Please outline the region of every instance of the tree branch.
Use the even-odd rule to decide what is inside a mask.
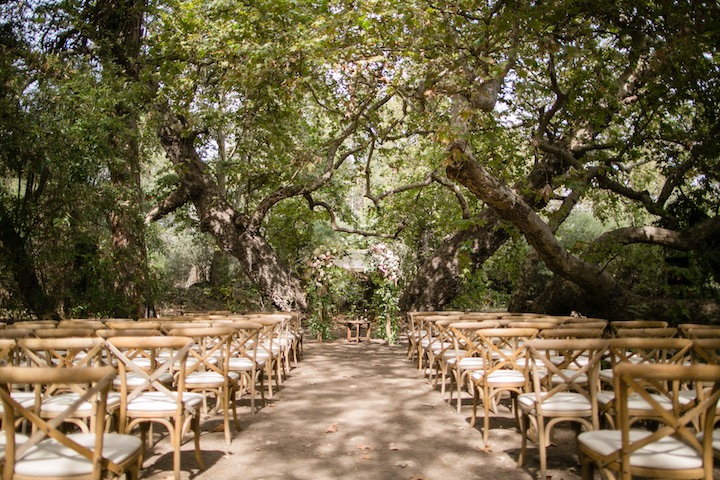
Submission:
[[[262,200],[249,217],[249,228],[259,227],[270,209],[278,203],[286,199],[316,191],[329,182],[338,168],[351,156],[361,151],[368,146],[366,141],[355,147],[344,152],[338,157],[338,151],[342,145],[351,135],[357,131],[361,118],[370,113],[378,110],[392,98],[393,94],[388,94],[374,103],[366,102],[362,105],[348,126],[335,138],[327,143],[327,151],[325,157],[325,167],[323,173],[311,182],[285,186],[276,190]]]
[[[148,224],[159,220],[165,216],[173,212],[187,203],[193,198],[190,192],[184,185],[180,185],[176,189],[163,199],[145,215],[145,223]]]
[[[713,217],[686,230],[680,231],[650,226],[621,228],[604,234],[597,238],[594,243],[598,249],[611,244],[628,245],[638,243],[657,245],[683,251],[688,251],[707,248],[708,244],[720,235],[720,217]]]
[[[304,197],[308,202],[310,209],[313,210],[317,206],[324,208],[328,213],[330,217],[331,227],[334,231],[351,234],[362,235],[362,236],[392,239],[396,239],[401,232],[407,226],[402,222],[395,234],[386,234],[356,229],[352,229],[338,226],[333,208],[327,203],[323,201],[315,201],[310,193],[305,193]]]

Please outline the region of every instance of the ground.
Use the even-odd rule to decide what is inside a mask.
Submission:
[[[246,398],[241,401],[240,416],[242,431],[233,433],[232,444],[225,444],[219,417],[205,418],[201,442],[206,469],[200,472],[193,458],[191,440],[183,445],[182,478],[203,480],[244,479],[252,480],[307,479],[414,479],[536,479],[538,464],[536,447],[531,444],[526,465],[518,469],[516,462],[520,449],[520,438],[509,412],[505,412],[491,424],[490,445],[484,446],[479,428],[470,428],[471,399],[466,397],[461,415],[441,397],[439,390],[420,374],[414,364],[406,359],[404,345],[390,346],[378,342],[348,343],[344,340],[328,343],[306,342],[303,360],[290,373],[279,392],[257,413],[251,414]],[[578,480],[578,467],[572,430],[563,430],[556,438],[557,445],[548,452],[551,479]],[[172,455],[164,438],[148,454],[141,478],[149,480],[164,480],[172,475]]]

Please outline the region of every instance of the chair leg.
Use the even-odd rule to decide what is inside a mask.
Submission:
[[[474,428],[476,421],[477,413],[477,409],[479,398],[479,389],[473,385],[472,389],[473,391],[473,403],[472,414],[470,424],[470,426]]]
[[[538,418],[536,423],[537,433],[537,441],[539,454],[540,466],[540,478],[546,478],[547,462],[547,441],[545,427],[545,420],[541,417]]]
[[[174,423],[173,428],[174,432],[172,433],[170,438],[173,449],[173,464],[174,480],[180,480],[180,472],[181,464],[180,449],[182,441],[183,431],[183,423],[177,420]]]
[[[521,450],[518,457],[517,466],[518,468],[522,468],[524,464],[525,457],[527,452],[527,445],[529,434],[530,423],[530,419],[529,415],[524,412],[521,412],[520,417]]]
[[[196,414],[193,417],[193,423],[194,445],[196,462],[201,470],[205,470],[205,466],[200,445],[200,416]]]
[[[483,440],[485,445],[488,445],[489,434],[490,424],[490,401],[493,397],[490,392],[490,388],[485,383],[483,391],[484,395],[483,408],[484,412],[483,427]]]

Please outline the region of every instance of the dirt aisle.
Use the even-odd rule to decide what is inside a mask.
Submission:
[[[464,417],[456,414],[405,358],[404,347],[391,347],[373,343],[350,344],[338,343],[308,343],[302,360],[267,407],[253,416],[245,406],[239,410],[243,431],[235,433],[232,445],[226,446],[221,432],[214,432],[217,423],[214,418],[204,422],[202,444],[207,469],[200,473],[193,459],[191,441],[183,446],[182,477],[204,480],[243,479],[252,480],[299,479],[388,479],[529,479],[527,472],[516,468],[514,460],[500,449],[489,453],[480,451],[483,444],[480,432],[470,427]],[[171,476],[171,454],[162,440],[148,456],[142,477],[157,480]],[[516,431],[493,431],[499,441],[505,433],[510,440]]]

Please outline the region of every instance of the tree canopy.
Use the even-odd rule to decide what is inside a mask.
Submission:
[[[380,244],[401,256],[402,274],[387,291],[368,274],[355,279],[403,310],[492,307],[625,318],[714,319],[718,306],[718,76],[720,27],[716,2],[633,2],[614,0],[544,4],[513,1],[366,1],[37,0],[0,5],[0,266],[3,308],[43,316],[113,315],[134,317],[151,313],[170,284],[182,231],[194,230],[194,244],[209,250],[204,266],[214,271],[222,257],[232,259],[231,278],[244,284],[245,305],[315,311],[319,291],[313,288],[313,260],[320,251],[371,251]],[[346,303],[367,304],[362,289],[335,293]]]

